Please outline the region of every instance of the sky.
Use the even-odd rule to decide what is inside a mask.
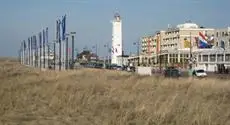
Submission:
[[[138,41],[141,36],[154,34],[155,31],[159,30],[163,30],[167,28],[168,24],[175,26],[189,20],[206,27],[215,28],[224,28],[230,25],[230,18],[229,14],[230,10],[229,6],[230,2],[229,0],[0,0],[1,4],[0,5],[0,56],[6,56],[17,57],[21,42],[27,39],[33,35],[37,35],[44,27],[49,27],[49,41],[52,42],[55,38],[55,26],[56,20],[67,14],[67,32],[75,31],[76,35],[75,47],[80,51],[85,47],[90,49],[97,44],[98,48],[98,53],[105,56],[106,50],[103,46],[107,43],[111,44],[112,34],[112,25],[111,20],[113,19],[113,15],[117,12],[121,15],[122,21],[123,38],[125,54],[135,53],[136,47],[132,44]]]

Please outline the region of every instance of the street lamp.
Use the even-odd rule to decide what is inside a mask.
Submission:
[[[140,43],[139,41],[135,42],[132,44],[137,46],[137,50],[138,62],[138,66],[140,66],[140,63],[139,59],[140,61],[139,56]]]
[[[59,41],[57,40],[53,40],[53,60],[54,70],[56,70],[56,43]]]
[[[69,50],[68,37],[70,34],[66,34],[66,58],[65,63],[66,61],[65,65],[66,71],[69,67]]]
[[[76,61],[78,58],[78,54],[79,52],[77,48],[74,49],[76,50],[74,50],[76,54]]]
[[[97,44],[93,46],[92,49],[95,49],[96,58],[96,62],[97,62],[98,52],[97,51],[98,47],[97,49]]]
[[[192,52],[192,46],[191,35],[191,31],[190,33],[190,43],[189,41],[190,45],[190,50],[189,48],[190,52],[190,61],[189,66],[190,64],[189,68],[192,69],[192,59],[193,61]]]
[[[73,68],[74,64],[74,34],[75,36],[76,32],[70,32],[70,34],[72,38],[72,50],[71,48],[72,53],[71,66],[72,70],[74,67]]]
[[[110,50],[109,47],[109,43],[107,43],[103,46],[106,48],[106,53],[105,60],[106,60],[106,56],[107,58],[107,63],[109,64],[109,54]],[[103,61],[105,62],[106,62],[106,61]]]

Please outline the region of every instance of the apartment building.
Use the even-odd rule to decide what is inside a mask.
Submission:
[[[190,42],[191,40],[191,45],[193,49],[196,49],[197,47],[196,39],[195,38],[199,36],[199,32],[203,33],[206,37],[210,37],[214,35],[214,29],[210,28],[199,27],[197,24],[190,22],[185,22],[187,23],[177,25],[175,28],[168,28],[163,35],[162,34],[163,39],[161,42],[161,50],[167,50],[171,49],[176,50],[186,49],[190,49]],[[212,44],[214,44],[213,42]]]
[[[200,32],[203,34],[208,38],[214,36],[214,29],[201,27],[198,25],[189,21],[182,24],[180,24],[175,27],[169,27],[165,30],[158,31],[154,34],[149,36],[142,37],[141,48],[142,46],[141,53],[139,62],[144,65],[151,65],[151,66],[155,65],[159,66],[160,65],[165,65],[174,64],[179,65],[185,68],[188,64],[188,60],[190,57],[190,45],[192,49],[193,50],[198,48],[198,47],[196,39],[194,39],[198,37]],[[130,61],[136,62],[136,57],[130,59]],[[210,44],[215,44],[214,42]]]

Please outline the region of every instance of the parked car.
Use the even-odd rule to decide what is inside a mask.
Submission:
[[[116,70],[120,70],[119,71],[123,70],[122,67],[123,66],[116,66]]]
[[[127,69],[128,72],[135,72],[135,67],[133,66],[128,66]]]
[[[180,71],[174,67],[167,67],[164,71],[164,76],[166,77],[179,78],[181,75]]]
[[[199,77],[207,77],[207,73],[202,69],[197,69],[199,70],[194,70],[193,73],[194,76]]]

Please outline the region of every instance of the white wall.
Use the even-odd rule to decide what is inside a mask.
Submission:
[[[206,71],[207,72],[214,72],[215,70],[216,65],[214,64],[207,64],[209,65],[201,64],[196,64],[198,65],[194,68],[197,69],[202,69]]]
[[[117,57],[117,65],[122,66],[122,63],[123,65],[128,65],[128,58],[127,57],[123,57],[123,59],[122,59],[122,57]],[[122,60],[124,60],[122,61]]]
[[[151,77],[152,73],[152,69],[154,68],[150,67],[137,67],[137,71],[136,72],[140,75],[150,75]]]

